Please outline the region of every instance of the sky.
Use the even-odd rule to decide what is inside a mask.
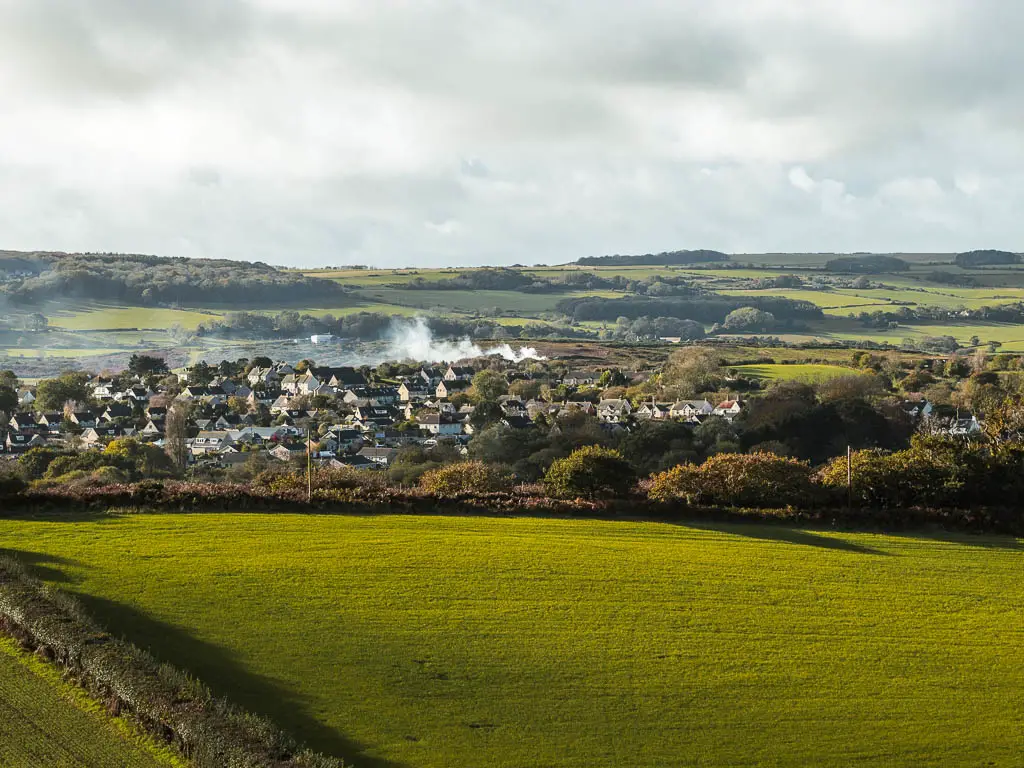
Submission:
[[[89,0],[0,0],[0,249],[108,251],[256,260],[295,266],[362,264],[381,267],[565,262],[583,256],[706,248],[730,252],[951,252],[979,248],[1022,249],[1024,186],[1024,4],[1003,0],[486,0]]]

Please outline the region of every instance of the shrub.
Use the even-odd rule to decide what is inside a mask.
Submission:
[[[657,501],[671,501],[682,500],[688,503],[726,506],[779,507],[805,507],[815,505],[819,496],[812,480],[812,471],[808,463],[766,452],[747,454],[718,454],[709,458],[702,465],[681,465],[653,477],[648,493],[650,498]]]
[[[620,497],[628,495],[636,479],[635,471],[619,452],[598,446],[587,446],[576,450],[567,457],[554,461],[544,476],[543,483],[548,495],[558,498],[587,498]]]
[[[507,491],[512,488],[512,478],[509,472],[499,466],[485,463],[477,460],[457,462],[428,471],[419,479],[419,486],[426,492],[436,496],[447,497],[468,494]]]
[[[0,498],[11,497],[15,496],[25,489],[26,484],[22,478],[14,474],[0,473]]]

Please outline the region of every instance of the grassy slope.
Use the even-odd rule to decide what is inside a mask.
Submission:
[[[50,559],[48,575],[65,579],[106,622],[254,709],[266,712],[320,748],[343,753],[362,766],[630,766],[787,764],[794,765],[1017,765],[1024,746],[1024,670],[1019,663],[1024,621],[1024,553],[1017,541],[1002,539],[947,540],[806,532],[750,525],[702,529],[659,524],[520,519],[223,515],[159,515],[80,523],[0,521],[0,545]]]
[[[810,383],[815,383],[839,377],[856,375],[864,372],[853,368],[834,365],[820,364],[747,364],[734,367],[741,375],[768,380],[789,380]]]
[[[107,717],[98,705],[70,685],[62,682],[56,669],[37,660],[22,652],[9,640],[0,637],[0,766],[63,766],[79,768],[155,768],[162,765],[183,765],[136,734],[124,723]]]

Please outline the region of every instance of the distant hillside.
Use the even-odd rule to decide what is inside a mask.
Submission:
[[[998,250],[986,249],[984,250],[976,250],[957,254],[954,260],[955,264],[962,268],[969,268],[993,265],[1009,265],[1022,263],[1020,254]]]
[[[909,270],[910,266],[905,260],[892,256],[872,254],[860,256],[843,257],[832,259],[826,262],[825,269],[832,272],[866,274],[878,274],[892,272],[901,272]]]
[[[301,301],[339,298],[347,293],[343,287],[331,281],[306,277],[298,273],[282,271],[263,263],[225,260],[173,258],[123,254],[42,254],[36,257],[42,264],[41,272],[38,263],[32,274],[19,276],[14,268],[15,278],[0,286],[0,298],[7,297],[12,303],[30,306],[44,302],[67,299],[117,302],[143,306],[174,304],[253,307],[263,302],[274,306]],[[22,264],[25,256],[11,259],[11,264]]]
[[[610,266],[653,265],[662,266],[717,262],[725,262],[731,260],[727,254],[710,250],[681,250],[656,254],[632,255],[615,255],[595,257],[583,257],[572,263],[583,266]]]

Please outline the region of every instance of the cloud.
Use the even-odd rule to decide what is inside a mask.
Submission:
[[[728,3],[592,0],[367,2],[314,0],[195,0],[159,3],[0,0],[3,112],[0,124],[0,229],[4,248],[126,251],[255,259],[300,265],[359,262],[384,266],[565,261],[581,255],[706,247],[728,250],[961,250],[983,244],[1015,248],[1024,178],[1024,85],[1011,75],[1024,65],[1024,7],[998,0],[821,0],[738,0]]]

